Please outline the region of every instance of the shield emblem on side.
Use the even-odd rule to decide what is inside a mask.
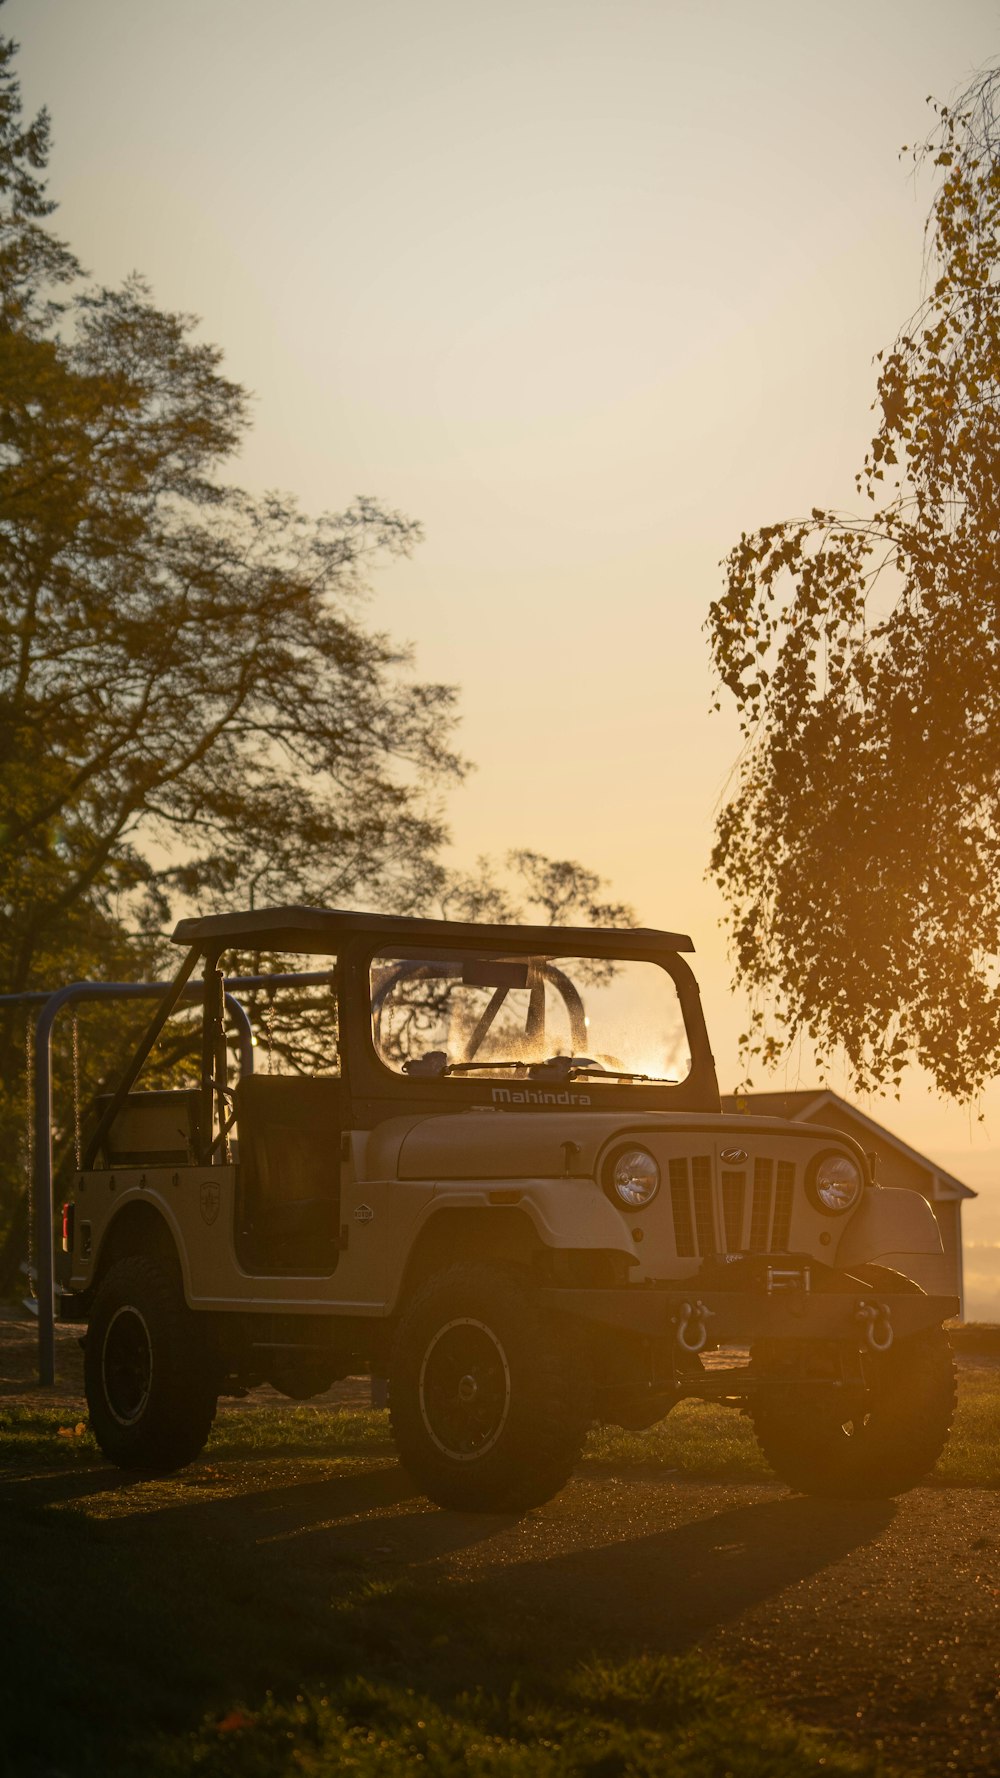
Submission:
[[[219,1213],[221,1197],[219,1184],[212,1180],[206,1180],[201,1183],[200,1190],[200,1205],[202,1217],[206,1224],[211,1225],[216,1221]]]

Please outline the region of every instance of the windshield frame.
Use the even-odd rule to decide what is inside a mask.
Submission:
[[[551,1101],[582,1110],[720,1110],[719,1090],[696,979],[684,958],[676,951],[650,944],[648,934],[597,931],[589,944],[578,928],[571,933],[553,927],[544,950],[545,959],[557,965],[560,957],[650,963],[663,969],[674,981],[691,1055],[691,1068],[683,1082],[602,1079],[595,1094],[593,1077],[571,1080],[563,1093],[547,1090],[550,1083],[533,1081],[504,1074],[477,1077],[477,1071],[432,1075],[399,1073],[383,1060],[376,1049],[371,1011],[371,965],[378,956],[398,947],[391,934],[370,935],[348,948],[344,961],[347,978],[344,1010],[350,1030],[350,1069],[359,1127],[368,1127],[382,1117],[411,1108],[416,1112],[473,1109],[547,1108]],[[483,942],[462,935],[447,944],[413,945],[403,938],[397,949],[410,954],[414,961],[442,961],[483,953]],[[498,957],[529,958],[539,955],[538,934],[512,927],[503,944],[489,945]]]

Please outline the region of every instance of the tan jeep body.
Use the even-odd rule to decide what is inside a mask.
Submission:
[[[821,1381],[861,1389],[867,1356],[940,1326],[958,1304],[925,1296],[908,1280],[913,1260],[941,1249],[931,1208],[911,1193],[880,1189],[865,1155],[844,1133],[769,1118],[723,1115],[698,993],[678,933],[462,925],[309,909],[280,909],[182,922],[174,937],[188,948],[184,966],[92,1136],[69,1206],[62,1276],[71,1315],[87,1314],[111,1269],[138,1253],[176,1271],[186,1312],[209,1334],[222,1392],[267,1380],[302,1396],[363,1365],[384,1372],[400,1325],[432,1280],[470,1263],[527,1281],[533,1306],[588,1380],[587,1416],[648,1425],[684,1394],[747,1400],[747,1368],[706,1373],[701,1353],[727,1344],[795,1355],[800,1369],[822,1355]],[[337,1072],[317,1079],[259,1074],[236,1080],[225,1034],[222,961],[229,950],[327,957],[339,1008]],[[565,979],[579,957],[584,983],[639,964],[667,971],[686,1033],[691,1062],[682,1078],[649,1078],[578,1054],[590,1028],[583,989]],[[394,1060],[380,1050],[383,1009],[402,997],[407,1017],[426,1018],[466,978],[492,996],[462,1059],[439,1049]],[[144,1059],[200,960],[206,983],[200,1084],[175,1093],[144,1094],[137,1084]],[[511,998],[504,981],[519,984],[529,1026],[555,985],[578,1047],[548,1059],[536,1030],[536,1061],[480,1062],[483,1035]],[[615,1181],[636,1157],[655,1190],[647,1203],[624,1203]],[[857,1195],[843,1211],[823,1198],[832,1157]],[[475,1394],[477,1373],[471,1359],[461,1387]],[[479,1327],[474,1312],[443,1325]]]

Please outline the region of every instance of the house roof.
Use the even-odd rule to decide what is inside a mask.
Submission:
[[[722,1096],[722,1107],[728,1111],[744,1111],[786,1118],[793,1121],[808,1121],[827,1106],[835,1106],[883,1142],[888,1144],[933,1176],[936,1194],[947,1198],[974,1199],[978,1193],[869,1116],[857,1106],[824,1087],[781,1092],[756,1092]]]
[[[270,949],[315,952],[337,951],[338,941],[357,934],[418,945],[443,946],[456,943],[470,943],[500,949],[524,949],[549,953],[557,947],[565,955],[569,946],[579,946],[581,953],[633,957],[649,951],[693,952],[693,943],[687,935],[644,928],[614,928],[483,924],[300,906],[286,906],[181,919],[172,935],[174,942],[186,945],[259,943]]]

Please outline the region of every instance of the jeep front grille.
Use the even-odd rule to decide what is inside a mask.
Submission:
[[[691,1158],[675,1157],[669,1161],[669,1186],[676,1253],[680,1258],[711,1257],[721,1250],[730,1253],[784,1252],[788,1250],[795,1179],[794,1163],[759,1157],[754,1160],[748,1207],[748,1178],[745,1170],[726,1169],[720,1174],[718,1197],[713,1188],[712,1159],[706,1155]]]

